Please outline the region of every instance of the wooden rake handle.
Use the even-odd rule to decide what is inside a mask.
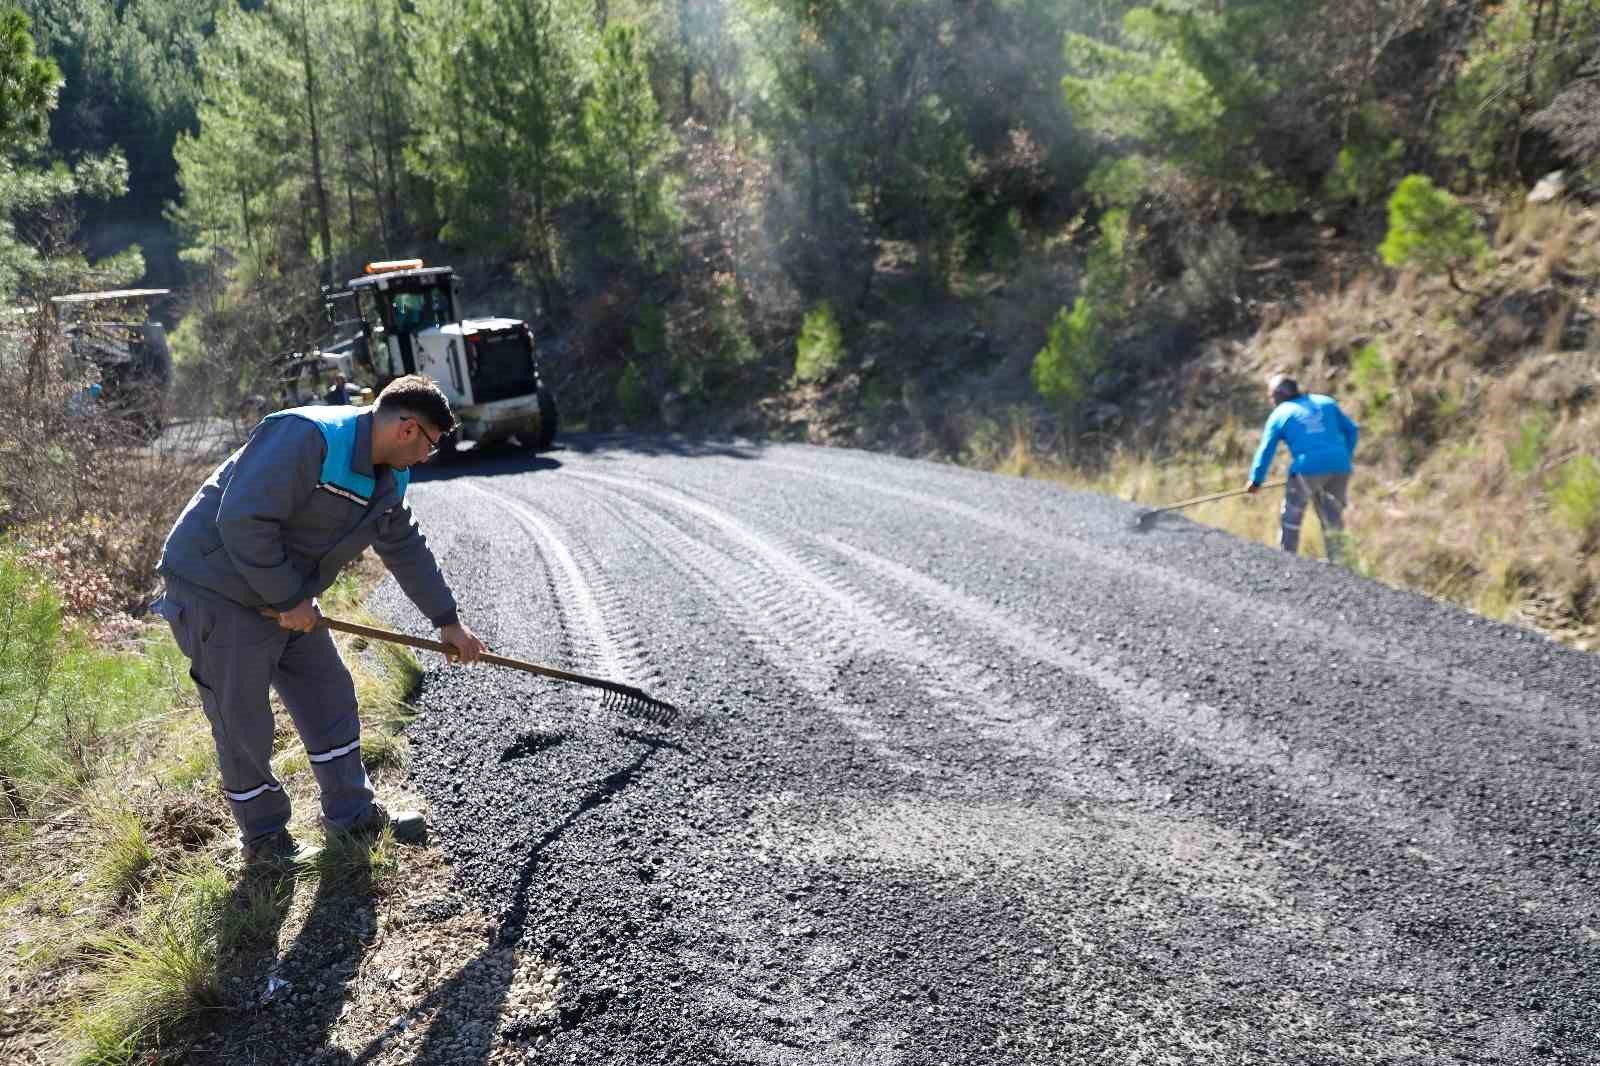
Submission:
[[[1150,513],[1156,513],[1185,508],[1202,503],[1245,494],[1248,489],[1234,489],[1198,497],[1151,509]],[[1286,479],[1262,484],[1261,489],[1280,487],[1287,483]]]
[[[479,661],[612,692],[622,696],[659,706],[669,706],[662,701],[649,696],[640,689],[617,682],[587,676],[491,653],[485,652],[480,656]],[[448,643],[323,616],[320,623],[330,629],[368,638],[442,653],[453,661],[457,658],[456,649]]]

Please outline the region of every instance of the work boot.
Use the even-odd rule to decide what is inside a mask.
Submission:
[[[302,845],[294,839],[287,828],[254,839],[240,846],[246,872],[286,873],[313,865],[320,854],[321,848]]]
[[[375,838],[386,828],[390,829],[396,841],[407,844],[420,844],[426,839],[427,829],[424,814],[414,811],[399,811],[391,813],[381,803],[373,802],[366,813],[350,825],[334,831],[351,836]]]

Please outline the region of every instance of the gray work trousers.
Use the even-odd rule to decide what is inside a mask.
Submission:
[[[1302,525],[1308,502],[1314,506],[1321,523],[1327,558],[1335,562],[1342,556],[1344,535],[1343,512],[1347,504],[1350,474],[1313,475],[1291,475],[1286,484],[1281,516],[1280,548],[1291,553],[1297,553]]]
[[[224,791],[245,844],[287,827],[291,810],[289,798],[270,767],[275,726],[268,696],[269,685],[276,690],[306,749],[319,789],[325,823],[343,829],[366,815],[374,796],[360,754],[360,727],[353,681],[326,628],[307,633],[290,632],[256,611],[199,594],[170,581],[153,609],[168,621],[180,648],[190,661],[190,671],[211,729]]]

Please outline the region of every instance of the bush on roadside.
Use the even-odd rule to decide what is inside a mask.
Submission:
[[[794,379],[800,382],[814,382],[823,379],[841,366],[846,354],[842,331],[830,304],[824,301],[805,314],[800,335],[797,340]]]
[[[110,652],[94,646],[81,631],[65,627],[60,601],[41,572],[26,566],[16,545],[0,542],[0,820],[18,819],[52,789],[83,781],[113,748],[118,728],[166,710],[175,698],[178,652],[169,639],[154,640],[139,654]]]
[[[1388,204],[1389,231],[1379,250],[1385,264],[1395,268],[1413,268],[1426,275],[1446,274],[1453,288],[1465,292],[1456,275],[1456,271],[1488,253],[1487,243],[1477,229],[1477,221],[1471,210],[1423,175],[1412,174],[1401,181]]]
[[[1600,462],[1590,455],[1580,455],[1565,464],[1551,487],[1551,499],[1555,512],[1564,524],[1587,540],[1600,534]]]

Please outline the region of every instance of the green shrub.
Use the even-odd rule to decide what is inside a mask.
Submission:
[[[1353,201],[1363,207],[1375,202],[1391,188],[1399,177],[1405,146],[1401,138],[1391,136],[1383,120],[1369,105],[1360,111],[1351,124],[1346,142],[1339,152],[1334,170],[1327,177],[1326,188],[1328,195],[1336,199]]]
[[[798,339],[794,376],[798,382],[812,382],[820,380],[836,370],[843,364],[846,354],[842,332],[830,304],[824,301],[805,314]]]
[[[1126,315],[1127,258],[1134,238],[1126,211],[1109,211],[1100,223],[1100,237],[1090,250],[1080,293],[1070,309],[1061,307],[1049,330],[1045,346],[1036,354],[1031,373],[1032,383],[1041,397],[1068,417],[1089,397],[1095,375],[1106,365],[1112,332]]]
[[[1180,241],[1178,252],[1184,268],[1178,283],[1179,296],[1185,310],[1191,314],[1205,315],[1215,309],[1231,311],[1238,297],[1238,279],[1244,264],[1244,243],[1238,232],[1224,221]]]
[[[142,654],[110,652],[95,646],[81,633],[64,631],[59,601],[42,577],[25,566],[14,547],[0,542],[0,800],[27,803],[51,786],[83,780],[96,762],[110,751],[115,729],[166,711],[176,699],[180,654],[168,636],[151,639]],[[0,818],[17,815],[0,801]]]
[[[1045,401],[1065,413],[1069,413],[1088,398],[1094,376],[1104,363],[1106,342],[1105,326],[1092,300],[1080,296],[1070,309],[1063,307],[1050,327],[1046,344],[1035,357],[1031,375],[1034,387]]]
[[[1551,489],[1551,499],[1554,512],[1561,521],[1584,537],[1592,537],[1600,533],[1600,462],[1590,455],[1581,455],[1565,464]]]
[[[618,381],[616,392],[618,406],[624,417],[631,425],[650,420],[654,408],[644,376],[637,363],[628,363]]]
[[[1386,412],[1393,398],[1393,381],[1392,370],[1377,343],[1368,343],[1358,350],[1352,358],[1350,368],[1351,382],[1363,399],[1365,411],[1373,415],[1381,415]]]
[[[1539,411],[1525,418],[1519,426],[1517,438],[1509,450],[1508,458],[1513,471],[1518,475],[1525,476],[1535,471],[1542,462],[1551,425],[1551,419],[1547,413]]]
[[[635,352],[645,355],[652,355],[663,351],[667,346],[666,316],[662,308],[651,302],[642,302],[639,307],[637,320],[630,330],[630,339]]]
[[[1457,269],[1488,252],[1487,244],[1477,230],[1477,220],[1471,211],[1424,175],[1412,174],[1401,181],[1388,204],[1389,232],[1378,250],[1385,263],[1394,268],[1412,267],[1428,275],[1447,273],[1452,287],[1464,292],[1455,275]]]

